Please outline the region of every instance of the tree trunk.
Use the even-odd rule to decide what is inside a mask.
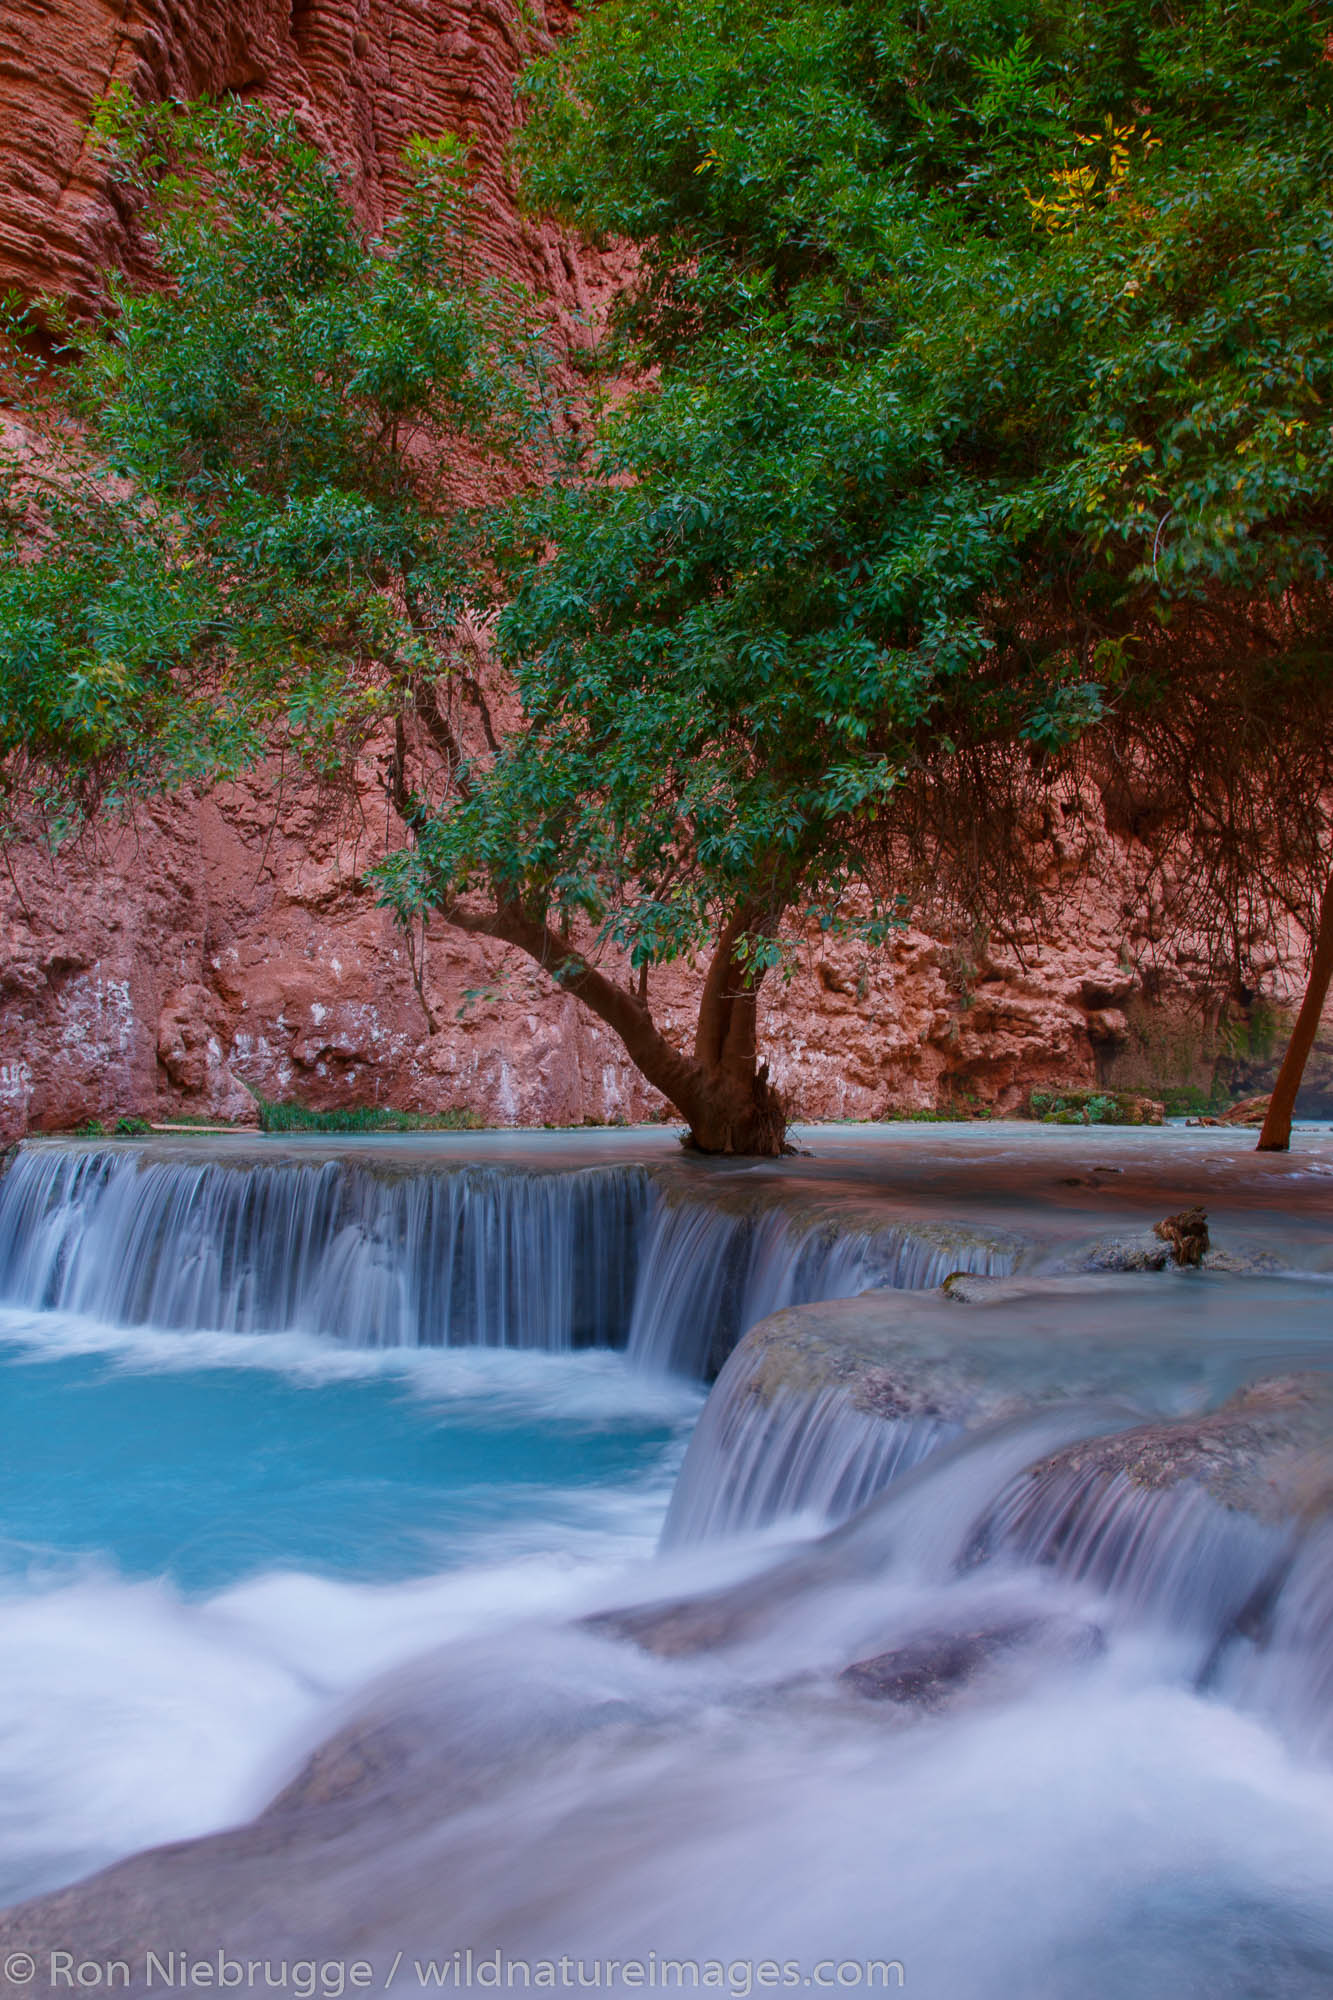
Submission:
[[[786,1110],[768,1078],[768,1065],[758,1063],[757,1012],[759,981],[737,956],[738,940],[762,917],[758,909],[744,908],[735,913],[719,939],[705,979],[695,1035],[695,1068],[690,1107],[681,1106],[690,1122],[690,1140],[700,1151],[777,1156],[785,1150]]]
[[[693,1057],[675,1048],[656,1026],[645,1000],[589,963],[572,944],[513,905],[501,903],[491,910],[477,912],[456,904],[442,905],[440,915],[460,929],[489,936],[518,947],[615,1032],[642,1076],[678,1110],[689,1126],[689,1142],[702,1153],[778,1156],[785,1150],[786,1112],[779,1093],[769,1081],[767,1064],[758,1063],[756,1024],[758,981],[740,964],[734,949],[754,913],[738,913],[720,937],[704,983]]]
[[[1294,1106],[1306,1064],[1318,1031],[1333,972],[1333,873],[1329,876],[1321,902],[1319,919],[1306,991],[1270,1101],[1258,1143],[1258,1150],[1286,1151],[1289,1147]]]
[[[690,1144],[700,1152],[775,1157],[786,1151],[787,1110],[757,1050],[757,998],[763,970],[756,977],[738,955],[739,942],[752,929],[774,927],[782,911],[778,899],[748,901],[736,910],[720,936],[707,972],[700,1003],[693,1060],[672,1045],[653,1021],[643,985],[637,992],[608,977],[541,917],[531,915],[496,889],[492,908],[471,909],[445,894],[433,904],[445,921],[466,932],[488,936],[518,948],[614,1031],[642,1076],[687,1120]],[[419,692],[417,707],[457,787],[465,794],[471,789],[458,740],[434,704]],[[414,828],[424,812],[406,786],[406,733],[399,715],[388,773],[389,796],[407,827]],[[495,741],[487,718],[488,740]]]
[[[704,1072],[689,1094],[692,1110],[678,1104],[689,1122],[689,1144],[705,1153],[778,1157],[789,1149],[786,1144],[787,1115],[781,1097],[769,1080],[767,1063],[763,1063],[743,1084],[717,1071]]]

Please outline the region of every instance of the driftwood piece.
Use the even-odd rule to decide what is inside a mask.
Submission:
[[[1197,1267],[1201,1264],[1210,1247],[1210,1239],[1205,1208],[1196,1206],[1166,1218],[1154,1225],[1153,1234],[1168,1244],[1173,1263],[1182,1267]]]

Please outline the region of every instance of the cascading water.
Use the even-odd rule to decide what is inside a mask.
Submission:
[[[1328,1761],[1333,1748],[1333,1529],[1327,1521],[1317,1521],[1309,1532],[1296,1531],[1290,1536],[1285,1560],[1278,1560],[1245,1607],[1232,1638],[1231,1657],[1219,1663],[1218,1683],[1234,1700],[1268,1717],[1301,1745]]]
[[[492,1985],[577,1983],[623,1991],[651,1984],[624,1966],[695,1965],[698,1984],[745,1996],[764,1983],[898,1987],[939,2000],[982,2000],[998,1982],[1045,2000],[1131,1990],[1164,2000],[1192,1991],[1316,2000],[1333,1974],[1333,1775],[1302,1774],[1255,1720],[1194,1691],[1202,1664],[1231,1629],[1245,1579],[1210,1570],[1211,1616],[1195,1588],[1183,1641],[1159,1587],[1161,1543],[1140,1519],[1103,1574],[1025,1561],[1014,1547],[977,1562],[984,1524],[1013,1519],[1006,1500],[1029,1467],[1126,1418],[1080,1405],[1001,1425],[943,1448],[833,1536],[686,1604],[600,1615],[589,1629],[530,1614],[515,1630],[462,1637],[369,1692],[350,1723],[253,1826],[133,1861],[104,1883],[0,1921],[0,1946],[71,1949],[91,1961],[109,1908],[117,1912],[116,1951],[138,1972],[158,1940],[244,1965],[251,1957],[367,1964],[369,1991],[388,1992],[404,1964],[422,1984],[465,1984],[468,1952]],[[1209,1539],[1217,1523],[1162,1509],[1165,1540]],[[683,1582],[678,1558],[658,1588]],[[683,1972],[653,1984],[696,1984]]]
[[[1108,1477],[1063,1470],[1022,1474],[977,1524],[965,1561],[974,1565],[990,1559],[1049,1566],[1064,1576],[1114,1595],[1142,1618],[1168,1619],[1177,1631],[1196,1629],[1216,1644],[1261,1585],[1282,1561],[1290,1535],[1221,1505],[1190,1483],[1163,1493],[1145,1490],[1123,1474]]]
[[[717,1205],[706,1192],[684,1194],[641,1166],[606,1166],[558,1172],[476,1166],[403,1169],[351,1159],[200,1161],[115,1150],[41,1146],[23,1149],[0,1183],[0,1299],[115,1324],[246,1333],[292,1331],[323,1335],[357,1347],[472,1345],[561,1350],[626,1344],[638,1366],[696,1376],[714,1372],[745,1329],[783,1304],[852,1294],[872,1285],[930,1285],[951,1269],[1007,1270],[1015,1249],[996,1233],[939,1230],[938,1225],[848,1224],[788,1201]]]
[[[1064,1277],[954,1297],[921,1289],[954,1269],[1009,1269],[1019,1246],[989,1219],[974,1230],[810,1184],[613,1161],[564,1170],[258,1153],[244,1164],[89,1148],[29,1148],[0,1185],[0,1384],[9,1426],[0,1482],[0,1877],[16,1897],[143,1848],[108,1877],[0,1918],[0,1953],[123,1959],[144,1993],[148,1951],[315,1965],[309,2000],[336,2000],[317,1968],[368,1964],[370,1993],[472,1984],[674,1988],[905,1988],[933,2000],[1081,2000],[1105,1994],[1315,2000],[1333,1984],[1333,1593],[1332,1285],[1310,1277]],[[699,1387],[753,1320],[811,1298],[842,1303],[764,1324],[726,1361],[701,1420]],[[936,1212],[967,1212],[963,1183]]]
[[[300,1330],[367,1347],[467,1344],[559,1350],[620,1339],[632,1297],[637,1243],[651,1200],[647,1175],[634,1167],[552,1175],[479,1168],[405,1174],[333,1160],[226,1165],[137,1158],[134,1153],[32,1149],[15,1160],[0,1187],[0,1298],[120,1324],[244,1332]]]
[[[674,1492],[663,1533],[663,1548],[674,1548],[767,1527],[770,1523],[804,1514],[824,1523],[844,1520],[955,1433],[952,1426],[930,1418],[889,1423],[854,1411],[836,1389],[812,1398],[778,1395],[761,1403],[738,1398],[708,1406],[695,1432]]]
[[[992,1274],[1012,1270],[1016,1246],[999,1233],[919,1224],[872,1223],[849,1216],[791,1214],[780,1208],[736,1207],[668,1199],[662,1203],[644,1251],[628,1338],[629,1355],[641,1365],[704,1377],[713,1376],[744,1331],[785,1306],[850,1296],[878,1287],[913,1289],[936,1285],[955,1270]]]
[[[841,1383],[810,1393],[766,1385],[763,1354],[744,1344],[731,1353],[692,1436],[663,1529],[663,1547],[674,1548],[764,1528],[774,1522],[804,1514],[824,1523],[840,1522],[957,1432],[959,1426],[936,1414],[858,1409]]]

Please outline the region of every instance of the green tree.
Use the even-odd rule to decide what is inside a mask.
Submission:
[[[72,421],[48,423],[49,460],[12,466],[0,590],[5,768],[11,821],[33,797],[58,823],[159,785],[228,772],[284,743],[331,774],[381,726],[393,729],[388,778],[413,843],[384,869],[384,891],[408,924],[423,910],[520,948],[607,1021],[709,1150],[777,1150],[786,1120],[756,1052],[755,999],[780,951],[780,922],[802,897],[830,923],[855,867],[854,828],[895,779],[885,748],[911,722],[915,692],[881,675],[870,652],[844,660],[798,639],[765,664],[732,618],[710,639],[704,621],[640,646],[639,557],[655,564],[659,527],[644,520],[653,474],[641,463],[631,504],[615,507],[619,442],[559,479],[542,357],[523,301],[476,272],[458,161],[450,148],[418,148],[414,191],[384,242],[362,239],[330,168],[285,125],[252,110],[140,112],[115,101],[100,124],[147,216],[164,283],[148,290],[116,284],[107,320],[87,334],[70,333]],[[565,654],[544,584],[546,541],[582,531],[589,481],[611,505],[588,560],[623,575],[626,616],[598,655]],[[516,727],[501,729],[460,628],[502,586],[516,595],[503,638],[522,706]],[[680,1051],[652,1019],[648,967],[699,948],[711,951],[694,1051]],[[520,475],[540,466],[552,499],[499,515],[455,503],[459,445]],[[661,617],[686,597],[665,577]],[[32,369],[19,384],[31,408],[40,386]],[[811,715],[808,690],[822,679],[821,715]],[[750,472],[757,520],[769,503]],[[782,380],[771,422],[786,427]]]
[[[529,188],[584,230],[633,238],[641,263],[618,311],[621,362],[653,370],[652,386],[611,437],[601,481],[559,501],[555,562],[525,580],[504,629],[573,687],[580,671],[624,673],[632,661],[672,687],[703,657],[734,668],[735,721],[765,720],[757,767],[786,777],[765,706],[773,685],[788,695],[789,745],[817,759],[831,714],[840,762],[881,761],[877,817],[882,853],[925,828],[944,863],[968,862],[990,831],[976,773],[993,773],[1005,799],[1027,772],[1049,782],[1074,764],[1166,800],[1158,815],[1197,856],[1198,920],[1239,931],[1238,896],[1315,911],[1329,870],[1330,612],[1330,106],[1333,78],[1319,21],[1289,0],[1185,0],[1185,4],[951,0],[931,10],[858,1],[714,0],[669,23],[647,0],[612,0],[530,78]],[[819,779],[791,790],[790,853],[852,860],[855,819],[819,818]],[[622,718],[643,698],[630,677],[616,695]]]
[[[1227,772],[1281,791],[1270,750],[1276,718],[1313,719],[1287,869],[1326,851],[1317,770],[1328,710],[1329,68],[1310,14],[1293,4],[953,3],[930,10],[858,0],[717,0],[669,20],[643,0],[609,0],[530,81],[529,194],[587,232],[631,238],[639,257],[605,350],[591,360],[640,384],[571,460],[538,443],[547,399],[519,304],[485,285],[459,244],[460,189],[448,157],[423,153],[424,183],[385,245],[362,244],[322,163],[261,123],[207,117],[186,130],[188,171],[162,172],[182,127],[132,169],[157,218],[167,291],[120,298],[85,365],[97,445],[134,483],[111,511],[164,594],[179,583],[196,622],[178,631],[155,609],[90,758],[148,764],[179,741],[249,748],[286,729],[336,758],[354,731],[393,718],[390,781],[412,840],[383,870],[383,892],[406,922],[432,914],[519,947],[604,1019],[709,1150],[776,1151],[786,1118],[757,1046],[758,994],[804,932],[822,923],[879,940],[901,911],[895,839],[933,836],[944,860],[995,838],[978,772],[1006,797],[1100,743],[1122,776],[1167,780],[1180,818],[1179,744],[1209,749],[1226,717]],[[52,584],[16,704],[18,749],[66,742],[52,688],[82,647],[105,660],[102,571],[67,599],[60,564],[104,543],[71,544],[53,525]],[[484,521],[450,504],[438,470],[458,434],[542,478],[525,499]],[[694,1046],[679,1048],[652,1014],[652,967],[684,955],[707,960]],[[499,728],[457,634],[460,613],[501,604],[495,639],[519,706]],[[1183,815],[1206,841],[1212,806]],[[1218,852],[1247,851],[1233,822]]]
[[[519,471],[542,447],[544,358],[525,300],[476,268],[463,158],[453,142],[413,145],[403,209],[382,240],[365,239],[330,165],[286,122],[251,107],[142,109],[117,96],[102,107],[95,132],[144,218],[161,276],[151,287],[112,280],[107,314],[95,328],[71,328],[52,312],[63,366],[53,370],[34,338],[36,315],[7,308],[7,397],[27,417],[29,445],[0,463],[0,807],[11,830],[44,815],[53,830],[164,785],[222,775],[289,743],[318,769],[332,774],[389,718],[412,714],[448,760],[460,755],[451,716],[484,698],[454,635],[463,608],[486,592],[474,517],[454,500],[459,461]]]

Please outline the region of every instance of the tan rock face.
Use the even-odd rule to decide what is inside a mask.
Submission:
[[[428,1110],[467,1105],[492,1122],[536,1123],[639,1118],[663,1112],[606,1030],[514,953],[440,932],[428,938],[419,995],[407,946],[364,883],[364,871],[396,833],[368,759],[355,814],[332,821],[318,797],[282,791],[262,775],[202,799],[179,798],[57,857],[15,853],[0,876],[0,1137],[126,1112],[252,1116],[251,1089],[320,1106],[365,1102]],[[526,60],[569,23],[562,0],[520,8],[508,0],[46,0],[10,0],[0,11],[0,284],[92,305],[108,264],[137,262],[134,219],[116,199],[83,130],[91,105],[115,81],[147,96],[236,92],[291,110],[342,166],[361,212],[374,224],[392,207],[402,150],[413,133],[449,129],[471,138],[484,195],[487,255],[545,297],[555,333],[568,338],[605,297],[615,265],[518,216],[502,156],[514,121],[513,81]],[[1085,1087],[1109,1070],[1128,1083],[1137,1044],[1151,1042],[1135,963],[1145,939],[1124,912],[1123,859],[1095,825],[1096,889],[1017,960],[908,930],[883,953],[813,941],[789,983],[770,985],[762,1026],[775,1075],[800,1116],[864,1117],[956,1099],[1012,1109],[1035,1087]],[[1155,973],[1165,1064],[1189,1068],[1170,1037],[1199,1040],[1202,965],[1178,954]],[[655,981],[653,1001],[684,1037],[691,1029],[696,976],[684,967]],[[1271,992],[1286,998],[1291,978],[1276,965]]]

